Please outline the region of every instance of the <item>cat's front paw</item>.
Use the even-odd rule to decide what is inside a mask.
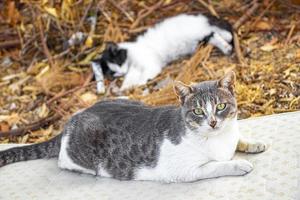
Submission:
[[[223,53],[226,55],[231,55],[233,51],[233,50],[232,46],[228,44],[228,45],[225,46],[223,50]]]
[[[233,163],[234,163],[233,166],[233,171],[234,175],[244,175],[252,171],[253,169],[253,165],[249,162],[245,160],[234,160]]]
[[[98,82],[96,86],[97,88],[97,93],[100,94],[104,94],[105,92],[105,86],[103,82]]]
[[[263,152],[267,149],[267,145],[262,141],[255,141],[253,142],[252,142],[248,144],[248,148],[244,151],[247,153],[258,153]]]

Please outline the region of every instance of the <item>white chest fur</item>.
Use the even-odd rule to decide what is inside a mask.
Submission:
[[[168,182],[174,182],[181,181],[184,177],[193,176],[194,170],[211,161],[223,161],[230,160],[233,156],[238,142],[239,136],[238,128],[236,120],[234,120],[223,129],[221,133],[213,132],[214,136],[204,138],[191,132],[187,132],[180,144],[176,145],[171,143],[168,139],[165,139],[161,147],[159,159],[156,168],[145,168],[139,169],[136,173],[136,180],[154,180]]]
[[[237,146],[239,138],[240,138],[237,120],[235,119],[229,123],[227,127],[222,130],[218,131],[216,131],[215,136],[211,137],[208,138],[204,145],[208,156],[211,160],[222,161],[230,160],[232,158]]]

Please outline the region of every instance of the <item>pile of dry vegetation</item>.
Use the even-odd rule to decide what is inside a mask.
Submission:
[[[156,78],[146,85],[124,92],[131,98],[141,100],[150,105],[176,104],[177,101],[172,89],[172,80],[180,80],[186,83],[218,78],[230,69],[234,70],[237,75],[236,91],[239,105],[239,118],[245,118],[276,113],[300,110],[300,20],[299,9],[295,1],[267,0],[259,1],[227,0],[220,1],[188,0],[142,0],[102,0],[98,1],[88,0],[63,0],[59,2],[52,0],[34,1],[28,0],[18,1],[8,0],[0,3],[0,143],[16,142],[21,143],[41,142],[48,139],[60,131],[64,122],[77,110],[88,106],[99,100],[109,97],[115,97],[114,88],[123,80],[107,81],[107,94],[97,96],[89,61],[102,51],[107,40],[117,42],[131,39],[164,18],[182,13],[209,13],[228,19],[236,28],[236,53],[230,57],[224,56],[210,46],[202,47],[191,57],[171,64]]]

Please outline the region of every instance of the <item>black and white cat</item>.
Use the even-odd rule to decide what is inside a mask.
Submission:
[[[127,89],[131,87],[146,84],[148,80],[152,79],[158,75],[167,64],[183,56],[191,54],[196,50],[197,46],[200,42],[207,42],[219,48],[225,54],[230,54],[233,49],[233,31],[232,27],[227,21],[211,16],[206,16],[201,14],[193,15],[183,14],[168,18],[149,29],[142,35],[141,35],[133,42],[125,42],[117,44],[113,43],[109,43],[100,58],[93,61],[92,66],[97,83],[97,91],[102,94],[105,90],[103,81],[104,77],[103,73],[110,73],[114,72],[114,76],[125,76],[121,90]]]
[[[139,102],[124,100],[110,100],[99,102],[87,109],[74,115],[65,126],[63,133],[47,142],[9,149],[4,151],[0,151],[0,167],[11,163],[48,157],[58,157],[58,164],[60,168],[105,177],[110,177],[122,180],[146,180],[168,182],[187,182],[216,177],[244,175],[251,171],[253,167],[251,163],[245,160],[231,160],[236,150],[252,153],[262,152],[267,148],[263,142],[244,140],[239,133],[237,118],[237,104],[233,93],[234,75],[232,71],[219,80],[202,82],[190,86],[177,82],[174,87],[181,103],[180,107],[171,106],[155,107],[146,106]]]

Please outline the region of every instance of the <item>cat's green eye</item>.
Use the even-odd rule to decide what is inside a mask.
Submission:
[[[200,108],[196,108],[193,110],[194,114],[199,115],[203,115],[203,110]]]
[[[217,110],[220,111],[225,109],[226,105],[225,103],[221,103],[217,105]]]

